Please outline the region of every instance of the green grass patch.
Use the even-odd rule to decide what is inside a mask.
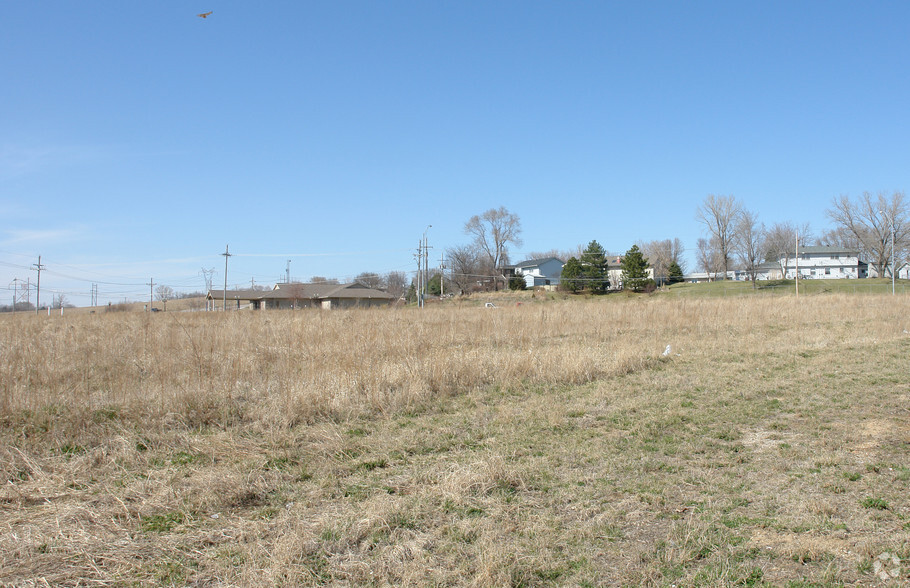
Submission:
[[[869,509],[884,510],[889,510],[889,505],[884,499],[871,497],[867,497],[861,501],[861,505],[865,508]]]
[[[140,520],[140,530],[147,533],[164,533],[172,531],[176,527],[185,523],[187,519],[183,512],[177,511],[145,517]]]

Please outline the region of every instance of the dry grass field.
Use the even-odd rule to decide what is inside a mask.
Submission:
[[[4,317],[0,322],[0,586],[296,586],[300,585],[637,586],[782,586],[897,585],[910,583],[910,316],[907,297],[830,295],[807,297],[674,298],[663,296],[505,302],[490,310],[470,301],[417,309],[208,313],[110,313]]]

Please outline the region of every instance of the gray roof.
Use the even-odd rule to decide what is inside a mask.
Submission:
[[[276,285],[274,289],[263,298],[278,299],[326,299],[330,298],[363,299],[394,299],[394,296],[384,291],[371,288],[356,282],[345,284],[305,283],[289,283]]]
[[[844,247],[828,246],[804,246],[799,248],[799,254],[847,254],[858,257],[859,253],[857,250]]]
[[[224,299],[225,297],[230,300],[240,299],[241,300],[253,300],[260,299],[262,295],[267,293],[269,291],[244,289],[240,289],[236,290],[210,290],[208,294],[209,298],[220,300]]]
[[[250,290],[227,290],[226,298],[232,300],[262,300],[269,299],[292,300],[313,299],[317,300],[332,299],[370,299],[393,300],[394,296],[384,291],[370,288],[355,282],[346,284],[308,283],[288,283],[278,284],[271,290],[266,291]],[[210,290],[208,297],[217,300],[224,299],[224,290]]]
[[[514,265],[514,267],[518,268],[539,266],[546,262],[553,260],[557,261],[561,264],[565,262],[555,257],[546,257],[548,258],[533,259],[527,260]]]

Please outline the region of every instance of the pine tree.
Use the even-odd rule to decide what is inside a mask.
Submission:
[[[585,287],[591,292],[597,294],[606,292],[609,287],[607,268],[608,261],[606,251],[596,240],[592,240],[582,254],[580,261],[585,282]]]
[[[631,249],[626,253],[622,260],[622,267],[623,287],[637,292],[646,289],[649,283],[653,284],[653,280],[649,279],[647,271],[648,265],[648,261],[640,250],[637,245],[633,245]]]
[[[564,265],[561,273],[560,286],[564,289],[574,293],[583,287],[583,283],[579,281],[583,276],[583,269],[579,260],[572,256]]]
[[[683,272],[681,268],[677,262],[673,261],[668,268],[668,283],[670,284],[679,283],[684,281],[684,276]]]

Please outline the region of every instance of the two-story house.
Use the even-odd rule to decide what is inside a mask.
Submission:
[[[524,278],[527,288],[532,288],[538,286],[558,285],[561,275],[564,262],[558,258],[552,257],[547,258],[527,260],[517,264],[509,268],[513,273],[512,275]]]
[[[859,259],[859,252],[845,248],[824,246],[807,246],[799,248],[798,256],[791,256],[786,262],[785,268],[783,259],[775,264],[767,263],[761,265],[756,279],[794,279],[798,273],[800,279],[859,279],[868,277],[868,264]]]

